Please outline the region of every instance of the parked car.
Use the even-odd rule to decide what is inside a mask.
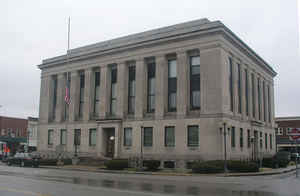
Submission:
[[[13,165],[19,165],[21,167],[29,166],[34,167],[39,167],[40,157],[34,155],[29,153],[16,153],[13,157],[9,157],[7,160],[7,164],[8,166]]]
[[[300,156],[300,154],[298,153],[292,153],[291,155],[291,159],[294,161],[296,161],[296,159],[299,160]]]

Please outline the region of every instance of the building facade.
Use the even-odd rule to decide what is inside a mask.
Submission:
[[[294,116],[292,117],[279,117],[275,118],[275,121],[277,125],[276,129],[276,137],[277,151],[284,151],[295,152],[296,150],[296,145],[295,141],[291,140],[289,136],[289,134],[293,129],[297,129],[300,130],[300,117]],[[298,144],[300,144],[300,141],[298,141]]]
[[[225,151],[225,142],[227,146],[226,152],[229,159],[249,159],[258,153],[269,156],[275,152],[274,114],[274,89],[273,82],[276,72],[261,58],[224,25],[219,21],[210,21],[205,19],[188,22],[153,30],[70,50],[68,54],[44,60],[38,67],[41,69],[41,82],[39,122],[38,149],[41,153],[54,153],[59,149],[71,155],[89,156],[125,158],[142,156],[146,159],[160,159],[162,163],[171,162],[177,167],[184,167],[189,161],[200,160],[223,159]],[[70,94],[70,101],[67,105],[65,100],[66,94]]]

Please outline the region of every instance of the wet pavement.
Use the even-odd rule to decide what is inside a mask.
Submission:
[[[283,195],[300,196],[300,179],[295,179],[295,173],[289,173],[280,175],[268,176],[238,177],[193,176],[154,176],[127,174],[114,174],[57,170],[58,169],[26,168],[0,166],[0,196],[25,196],[29,195],[44,196],[75,196],[79,195],[88,196],[106,196],[123,195],[121,196],[134,195],[192,195],[215,196],[281,196]]]

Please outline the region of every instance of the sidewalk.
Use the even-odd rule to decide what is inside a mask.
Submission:
[[[123,174],[137,174],[148,175],[152,175],[183,176],[209,176],[230,177],[251,176],[270,175],[281,174],[294,171],[296,170],[296,166],[288,166],[287,168],[283,168],[273,169],[267,171],[248,173],[231,173],[223,174],[225,173],[217,174],[194,174],[186,172],[170,171],[172,170],[166,171],[151,172],[145,171],[138,171],[118,170],[108,170],[93,166],[72,165],[68,165],[64,166],[40,166],[40,168],[55,169],[59,169],[73,171],[78,171],[95,172],[102,173]]]

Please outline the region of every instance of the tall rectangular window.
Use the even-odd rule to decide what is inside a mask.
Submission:
[[[248,117],[249,113],[249,91],[248,93],[249,89],[248,76],[248,71],[249,70],[245,69],[245,91],[246,105],[246,114]]]
[[[266,132],[265,135],[265,148],[266,150],[268,146],[268,142],[267,139],[268,141],[268,136]]]
[[[271,121],[271,117],[272,119],[271,114],[271,104],[270,91],[270,87],[268,84],[267,88],[268,94],[268,119],[270,123]]]
[[[89,146],[96,146],[97,140],[97,130],[95,129],[89,129]]]
[[[53,82],[53,99],[52,114],[52,120],[56,119],[55,118],[55,114],[57,102],[57,77],[55,74],[52,78]]]
[[[81,130],[79,129],[75,129],[74,132],[74,145],[79,146],[81,143]]]
[[[95,79],[94,83],[95,81],[94,97],[94,116],[97,117],[99,116],[100,102],[100,72],[101,71],[97,70],[93,73],[95,74]]]
[[[260,134],[260,149],[264,148],[263,147],[263,143],[262,138],[263,140],[263,135],[261,131]]]
[[[132,128],[124,128],[124,146],[129,146],[127,147],[132,146]]]
[[[48,145],[53,145],[53,144],[54,130],[50,129],[49,131],[48,129]]]
[[[261,91],[260,78],[257,78],[257,86],[258,100],[258,110],[259,120],[261,120]]]
[[[191,147],[195,147],[199,146],[199,128],[196,124],[195,126],[188,126],[188,146]]]
[[[200,57],[199,55],[197,56],[191,56],[190,59],[190,100],[191,110],[201,109],[200,108]]]
[[[247,147],[250,148],[251,146],[251,140],[250,131],[248,128],[247,133]]]
[[[134,114],[135,108],[135,94],[136,94],[135,90],[136,82],[135,84],[136,79],[136,75],[135,66],[131,65],[133,66],[129,66],[129,75],[128,92],[128,113],[130,114]]]
[[[60,144],[62,145],[66,145],[67,141],[67,130],[65,129],[61,129],[60,134]]]
[[[269,135],[270,145],[270,149],[272,149],[272,134]]]
[[[177,63],[176,59],[172,59],[174,60],[168,60],[168,110],[169,112],[176,111],[176,106],[177,88]]]
[[[264,121],[268,120],[266,119],[267,111],[266,98],[265,85],[265,81],[263,81],[263,96],[262,94],[263,98],[263,103],[264,113],[263,111],[264,117]]]
[[[169,126],[171,127],[165,127],[165,146],[168,147],[174,147],[175,145],[175,127],[173,126]]]
[[[244,142],[243,139],[244,141],[243,136],[243,128],[240,128],[240,148],[243,148],[244,144],[243,146]]]
[[[233,113],[233,65],[232,58],[229,57],[229,86],[230,102],[230,109]]]
[[[153,144],[153,128],[151,127],[145,127],[144,130],[144,146],[147,147],[151,147]]]
[[[235,145],[235,127],[232,127],[231,130],[231,147],[233,147],[234,149]]]
[[[83,116],[83,112],[84,98],[84,94],[85,80],[85,76],[83,71],[81,72],[80,73],[80,90],[79,105],[79,118],[82,118]]]
[[[256,116],[256,102],[255,87],[255,80],[253,72],[251,75],[252,94],[252,113],[254,119]]]
[[[152,61],[148,61],[147,64],[148,72],[147,70],[148,80],[147,98],[147,112],[149,113],[153,113],[155,110],[155,79],[156,65],[154,60],[150,60]]]
[[[238,112],[241,113],[242,111],[242,97],[241,92],[242,90],[241,87],[242,89],[241,84],[241,76],[242,78],[241,72],[241,68],[240,64],[237,64],[238,70]]]
[[[112,116],[116,115],[117,99],[117,88],[116,90],[117,82],[117,66],[115,65],[111,67],[111,92],[110,109],[110,113]]]

